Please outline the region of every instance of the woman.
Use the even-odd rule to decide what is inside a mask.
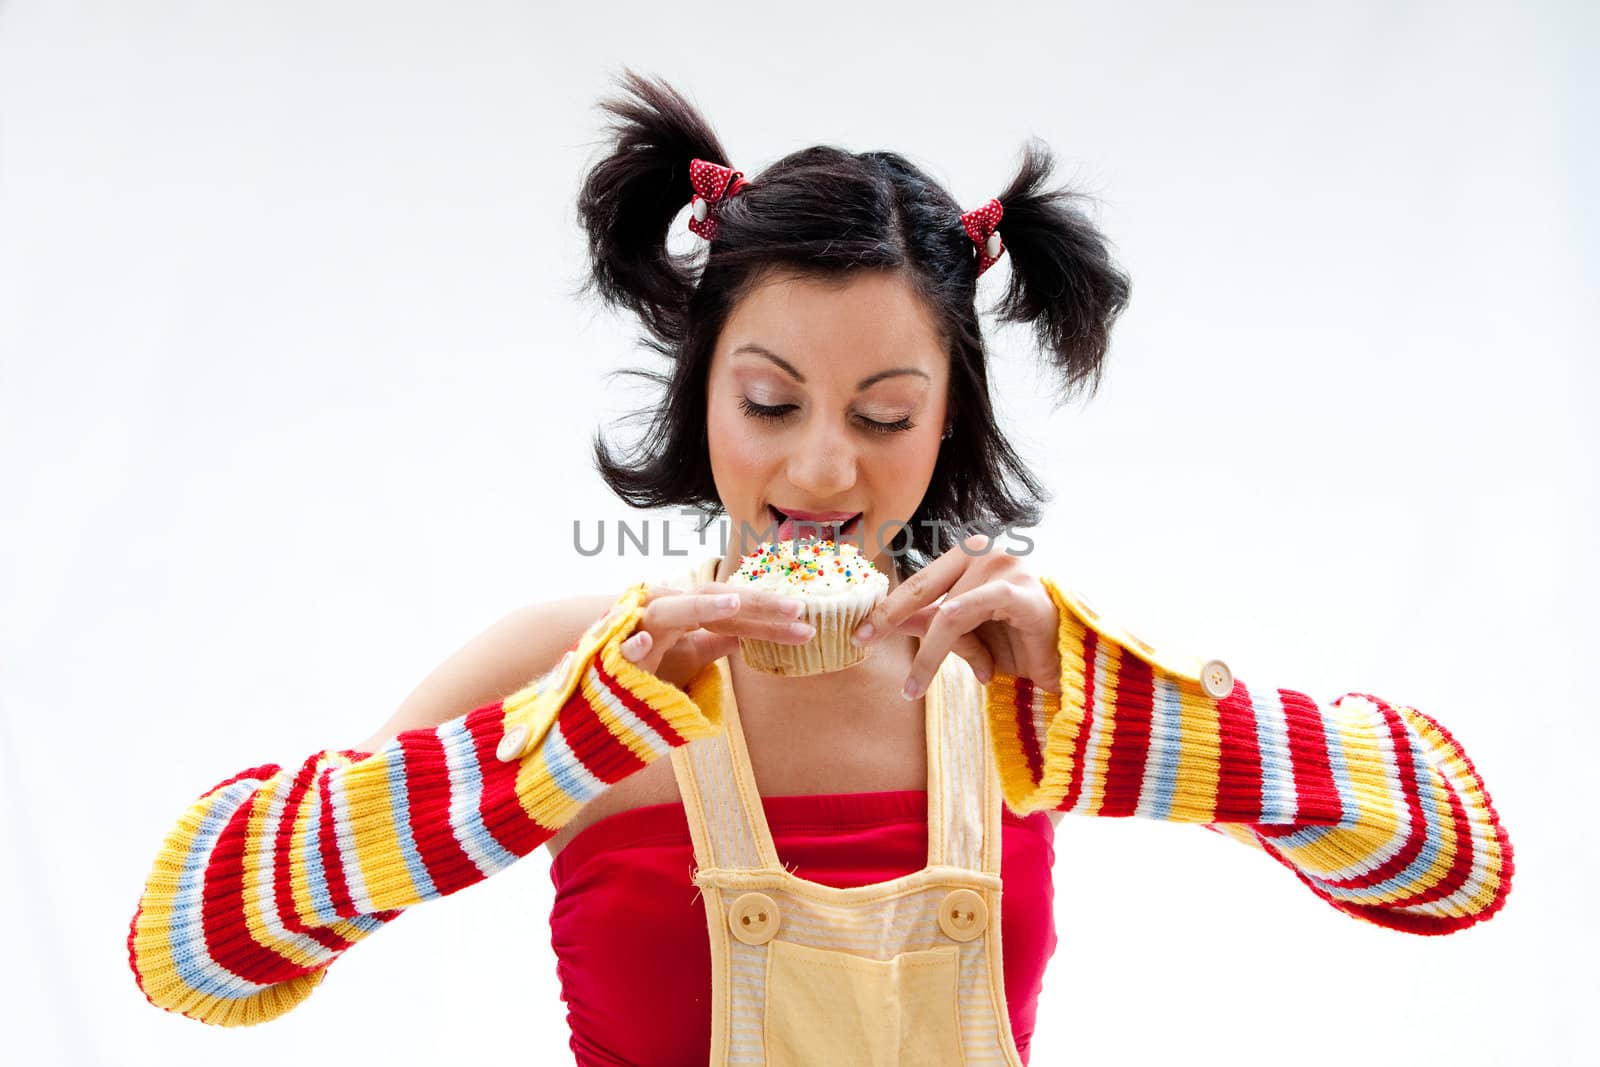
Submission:
[[[1448,733],[1421,712],[1356,693],[1324,706],[1290,689],[1249,688],[1217,661],[1197,665],[1156,653],[982,534],[1035,523],[1043,493],[994,423],[975,303],[978,275],[1010,252],[1002,317],[1032,326],[1066,393],[1097,382],[1110,328],[1129,292],[1098,233],[1047,180],[1050,158],[1034,147],[1003,194],[969,213],[900,155],[807,148],[746,182],[695,109],[667,86],[627,74],[628,95],[608,102],[615,139],[579,195],[596,293],[636,314],[673,366],[641,452],[622,461],[596,440],[602,477],[636,507],[689,506],[724,515],[736,534],[696,566],[608,595],[537,606],[496,626],[443,667],[364,745],[243,771],[205,793],[167,836],[129,931],[130,964],[153,1004],[228,1026],[269,1020],[304,1000],[339,954],[416,903],[470,886],[545,843],[555,858],[554,939],[579,1062],[1025,1062],[1043,968],[1056,941],[1050,915],[1051,821],[1067,811],[1197,822],[1269,853],[1341,911],[1403,931],[1444,934],[1494,915],[1509,889],[1513,853],[1480,779]],[[752,673],[736,653],[740,636],[801,643],[812,635],[783,599],[726,582],[754,541],[806,519],[832,524],[890,575],[890,594],[856,634],[874,653],[854,669],[805,679]],[[701,270],[666,249],[670,227],[684,208],[710,251]]]

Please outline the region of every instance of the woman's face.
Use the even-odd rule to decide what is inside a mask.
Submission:
[[[774,533],[783,515],[830,520],[859,515],[840,535],[863,549],[887,575],[897,574],[887,547],[922,500],[937,459],[946,417],[949,363],[931,314],[899,274],[860,270],[843,281],[823,281],[786,274],[773,275],[734,306],[717,342],[707,382],[707,435],[713,478],[730,523],[727,569],[756,544],[741,545],[741,531]]]

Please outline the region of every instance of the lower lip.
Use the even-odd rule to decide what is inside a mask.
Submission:
[[[776,535],[777,539],[781,541],[794,539],[799,533],[796,520],[784,517],[779,523]],[[810,537],[829,538],[833,528],[824,523],[807,520],[803,535]],[[860,528],[862,516],[858,514],[840,528],[837,535],[841,539],[854,537]]]

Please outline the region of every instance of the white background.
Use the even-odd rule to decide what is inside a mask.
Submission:
[[[1338,914],[1267,857],[1191,826],[1071,817],[1059,829],[1056,874],[1060,941],[1040,1005],[1033,1063],[1555,1064],[1577,1058],[1595,996],[1592,649],[1596,640],[1595,211],[1594,13],[1576,4],[721,5],[350,2],[16,2],[0,12],[0,824],[8,963],[0,972],[4,1051],[13,1063],[568,1062],[567,1033],[549,945],[547,852],[452,898],[421,906],[341,959],[309,1001],[278,1021],[244,1031],[211,1028],[146,1005],[127,967],[126,927],[160,836],[195,795],[238,769],[360,743],[441,659],[517,604],[621,587],[661,559],[575,556],[570,521],[637,520],[592,473],[588,438],[644,397],[605,389],[605,371],[644,363],[631,323],[570,297],[585,265],[573,198],[601,135],[594,103],[623,65],[666,77],[700,104],[747,175],[810,143],[900,150],[973,206],[1000,192],[1030,134],[1058,151],[1060,180],[1084,189],[1135,286],[1097,398],[1053,413],[1037,396],[1036,358],[1025,333],[992,333],[997,401],[1020,446],[1056,492],[1031,561],[1158,645],[1226,658],[1240,677],[1330,699],[1353,689],[1416,705],[1451,728],[1483,773],[1516,847],[1516,887],[1499,918],[1444,939],[1399,935]],[[979,286],[986,307],[1007,281],[1004,261]]]

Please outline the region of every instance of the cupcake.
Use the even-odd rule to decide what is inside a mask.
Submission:
[[[853,543],[822,538],[807,538],[765,543],[742,559],[740,566],[727,580],[729,585],[746,585],[800,600],[805,606],[804,620],[816,629],[814,637],[804,646],[740,637],[741,653],[745,663],[756,670],[783,676],[807,676],[846,669],[866,659],[871,647],[860,647],[851,642],[851,633],[888,594],[889,580]]]

